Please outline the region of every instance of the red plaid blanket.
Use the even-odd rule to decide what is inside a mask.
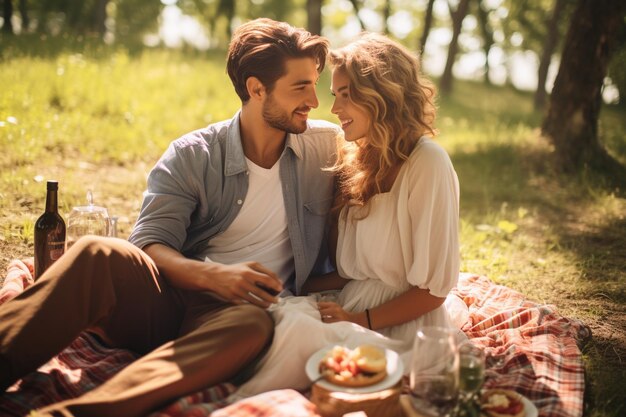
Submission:
[[[526,300],[523,295],[506,287],[496,285],[484,277],[462,273],[454,293],[460,297],[470,309],[470,317],[462,329],[475,343],[485,348],[488,356],[486,387],[500,387],[514,389],[527,397],[538,407],[540,417],[581,417],[583,408],[584,370],[578,343],[590,337],[590,329],[581,322],[561,316],[553,306],[539,304]],[[0,397],[0,416],[26,416],[30,410],[61,400],[78,396],[107,380],[137,356],[129,351],[104,347],[94,338],[85,332],[60,354],[38,370],[19,381]],[[229,404],[227,398],[237,390],[232,384],[221,384],[180,399],[149,417],[226,417],[318,417],[315,406],[300,393],[288,389],[269,392]],[[3,287],[0,291],[0,304],[12,298],[32,283],[32,260],[16,261],[11,262]]]

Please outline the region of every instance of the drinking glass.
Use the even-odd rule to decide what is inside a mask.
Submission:
[[[466,341],[459,346],[459,386],[461,394],[466,398],[470,397],[480,390],[484,380],[485,360],[485,354],[482,348],[475,345],[470,341]]]
[[[66,251],[81,237],[86,235],[109,236],[111,228],[111,222],[106,208],[94,205],[91,191],[88,191],[87,196],[88,205],[84,206],[78,206],[73,208],[68,218],[68,222],[66,234]]]
[[[441,327],[423,327],[416,332],[410,368],[410,381],[411,401],[414,408],[421,413],[428,416],[449,416],[458,401],[458,375],[459,359],[453,330]]]

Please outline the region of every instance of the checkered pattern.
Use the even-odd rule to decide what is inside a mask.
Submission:
[[[469,319],[462,329],[474,343],[484,348],[487,354],[487,369],[485,386],[491,388],[495,387],[512,389],[529,398],[538,408],[540,416],[553,417],[580,417],[583,411],[584,369],[578,345],[591,337],[590,329],[581,322],[560,316],[554,306],[536,304],[525,299],[523,295],[506,287],[494,284],[485,277],[461,273],[458,286],[453,292],[464,300],[470,311]]]
[[[583,408],[584,370],[578,343],[590,337],[589,328],[582,323],[559,315],[553,306],[537,304],[526,300],[523,295],[503,286],[496,285],[483,276],[460,274],[458,286],[453,290],[470,308],[470,317],[462,329],[475,343],[483,347],[487,353],[487,378],[484,386],[514,389],[529,398],[537,407],[541,417],[581,417]],[[64,399],[76,397],[104,382],[137,357],[129,351],[104,347],[89,334],[82,334],[68,348],[37,371],[25,377],[0,397],[0,416],[25,416],[30,410]],[[230,384],[221,384],[179,399],[160,411],[153,413],[150,417],[300,417],[318,417],[315,406],[301,394],[292,390],[273,391],[237,401],[236,387]],[[0,304],[11,299],[32,283],[32,260],[16,261],[11,262],[0,296]]]

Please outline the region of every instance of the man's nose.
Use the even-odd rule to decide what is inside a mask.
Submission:
[[[313,90],[307,99],[306,105],[311,108],[317,108],[319,105],[319,101],[316,94],[315,90]]]

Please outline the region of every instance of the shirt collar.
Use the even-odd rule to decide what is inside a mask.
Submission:
[[[224,165],[225,163],[224,175],[229,176],[238,174],[244,172],[248,169],[243,150],[241,141],[240,126],[240,111],[238,111],[232,119],[227,131],[225,158]]]
[[[287,148],[291,149],[295,156],[301,159],[303,158],[302,149],[302,141],[297,140],[298,136],[299,135],[291,133],[287,135],[287,138],[285,148]],[[308,130],[308,125],[307,128]]]

